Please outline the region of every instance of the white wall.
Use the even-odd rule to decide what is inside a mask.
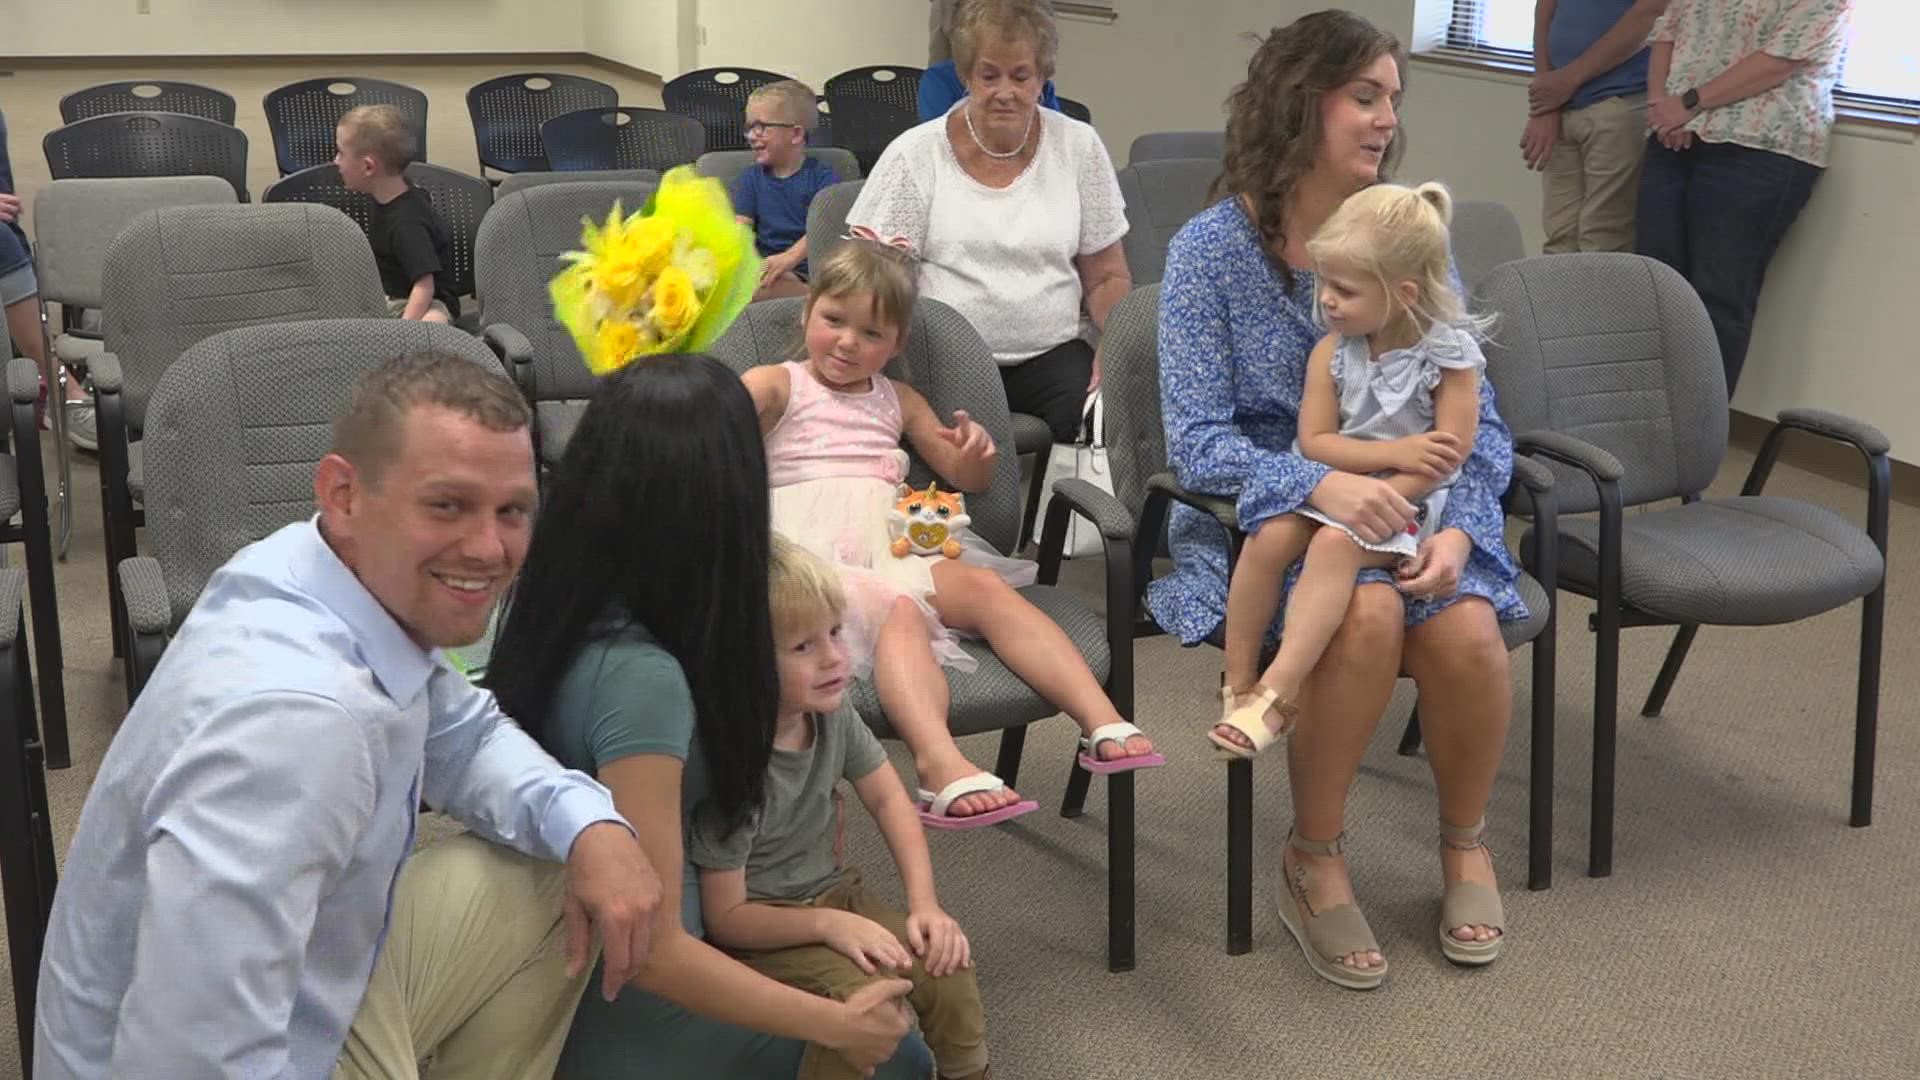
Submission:
[[[0,53],[23,57],[221,55],[580,51],[583,0],[148,0],[151,14],[136,14],[137,0],[5,0],[0,18]]]
[[[666,78],[696,66],[690,46],[696,0],[582,0],[583,48],[595,55]]]
[[[850,68],[889,63],[924,66],[927,55],[927,6],[924,0],[697,0],[698,29],[704,32],[704,42],[698,45],[696,61],[688,68],[733,65],[758,68],[797,77],[820,92],[826,79]]]
[[[1888,432],[1898,460],[1920,464],[1920,355],[1912,313],[1920,289],[1920,151],[1912,134],[1842,124],[1836,131],[1830,168],[1772,264],[1735,408],[1764,418],[1792,406],[1817,406],[1864,418]],[[1243,74],[1252,46],[1241,34],[1271,27],[1325,5],[1314,0],[1207,0],[1200,2],[1132,2],[1120,4],[1121,19],[1112,26],[1063,19],[1059,82],[1060,92],[1087,102],[1117,162],[1136,133],[1220,126],[1224,97]],[[1532,251],[1542,242],[1540,179],[1523,168],[1517,146],[1526,108],[1523,80],[1417,63],[1410,72],[1404,115],[1409,141],[1400,175],[1409,179],[1442,178],[1465,197],[1502,201],[1519,215]],[[1346,5],[1407,39],[1413,28],[1415,0],[1348,0]]]

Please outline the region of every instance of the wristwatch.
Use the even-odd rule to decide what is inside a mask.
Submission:
[[[1683,106],[1690,112],[1698,110],[1699,106],[1699,90],[1695,88],[1690,88],[1682,94],[1680,99]]]

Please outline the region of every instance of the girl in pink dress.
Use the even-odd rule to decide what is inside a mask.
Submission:
[[[968,671],[974,665],[953,639],[954,630],[984,639],[1018,676],[1081,725],[1084,751],[1098,761],[1137,768],[1161,762],[1147,738],[1118,715],[1076,648],[1056,624],[1014,590],[1033,581],[1034,564],[1006,558],[962,528],[960,557],[893,553],[888,519],[908,469],[903,436],[950,491],[982,491],[992,480],[998,451],[985,429],[960,411],[945,425],[918,391],[880,373],[902,349],[917,293],[909,257],[872,240],[855,239],[813,270],[804,318],[805,360],[754,368],[743,377],[757,407],[768,453],[773,528],[838,566],[849,598],[845,632],[858,672],[870,672],[889,721],[914,754],[924,818],[934,828],[994,824],[1037,808],[962,756],[947,728],[948,686],[940,665]]]

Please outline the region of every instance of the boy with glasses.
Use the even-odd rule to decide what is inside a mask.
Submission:
[[[761,88],[751,93],[746,110],[746,132],[755,162],[735,179],[729,191],[737,216],[755,229],[756,246],[764,261],[760,286],[754,299],[806,295],[807,210],[815,194],[840,180],[831,167],[807,154],[808,138],[819,122],[815,93],[803,83],[787,79]]]

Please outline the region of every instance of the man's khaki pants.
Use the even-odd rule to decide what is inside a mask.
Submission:
[[[592,965],[573,978],[566,976],[562,911],[566,882],[564,866],[527,857],[465,833],[427,846],[412,858],[402,872],[394,899],[391,927],[334,1073],[335,1080],[389,1080],[430,1076],[436,1080],[516,1080],[552,1076]]]
[[[1638,182],[1647,139],[1645,95],[1608,98],[1580,109],[1564,110],[1560,136],[1550,155],[1544,178],[1545,253],[1633,250]]]

